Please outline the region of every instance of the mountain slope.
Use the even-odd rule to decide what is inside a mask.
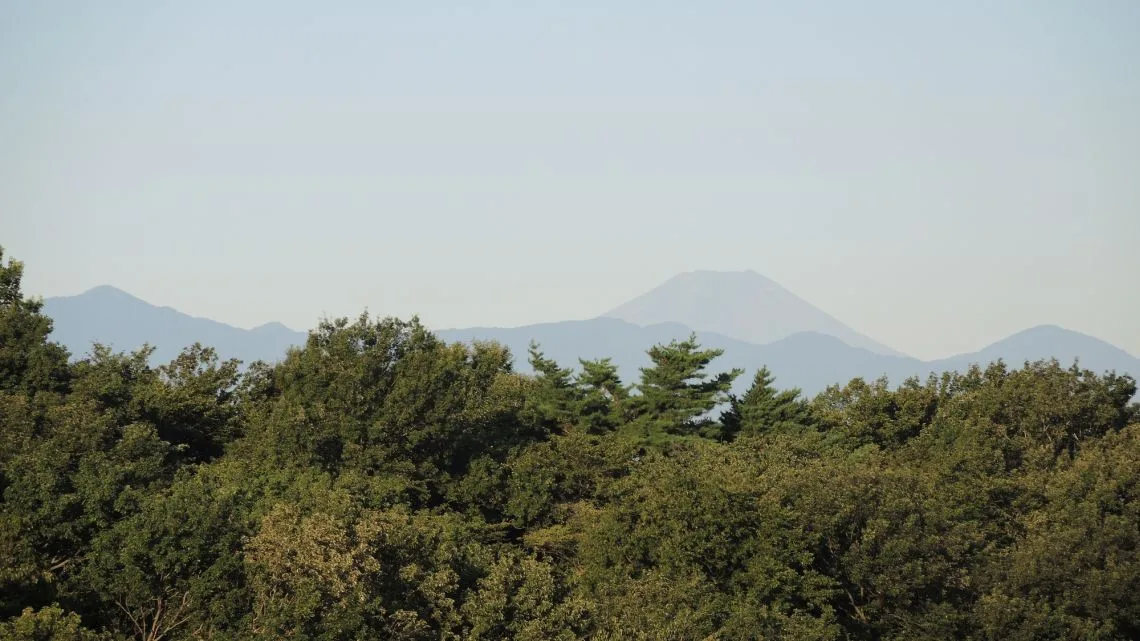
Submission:
[[[109,286],[101,286],[75,296],[45,299],[45,313],[55,321],[52,339],[62,343],[77,357],[89,352],[94,342],[98,341],[118,351],[132,351],[147,342],[156,348],[154,362],[167,362],[175,358],[183,348],[195,342],[214,347],[223,358],[237,358],[247,363],[257,360],[275,361],[282,357],[289,346],[303,344],[308,334],[291,330],[280,323],[270,323],[251,330],[234,327],[209,319],[193,317],[168,307],[154,306],[123,291]]]
[[[714,332],[756,344],[770,343],[801,332],[812,332],[833,336],[854,347],[860,347],[877,353],[898,356],[902,354],[857,332],[830,315],[815,307],[773,281],[753,271],[729,272],[695,271],[677,275],[661,285],[602,315],[645,326],[665,322],[676,322],[700,330]]]

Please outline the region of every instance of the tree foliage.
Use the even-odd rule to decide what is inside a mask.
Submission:
[[[740,398],[728,394],[738,370],[714,373],[719,350],[701,348],[694,336],[651,347],[639,380],[627,384],[608,358],[560,365],[534,345],[528,355],[534,375],[518,374],[511,353],[494,343],[446,344],[413,319],[338,319],[323,322],[277,364],[224,362],[207,346],[191,345],[169,364],[153,365],[151,348],[123,354],[98,345],[78,360],[50,341],[51,320],[20,290],[23,265],[10,260],[0,274],[0,639],[69,641],[219,639],[786,639],[790,640],[1085,639],[1116,641],[1140,638],[1140,432],[1133,378],[1044,361],[1011,368],[1000,362],[922,381],[851,380],[811,398],[781,388],[763,366]]]

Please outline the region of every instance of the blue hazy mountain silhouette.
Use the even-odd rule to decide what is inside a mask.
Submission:
[[[238,328],[210,319],[194,317],[171,308],[156,306],[112,286],[99,286],[76,296],[49,298],[45,300],[45,311],[54,321],[52,339],[62,343],[76,358],[88,353],[96,341],[119,351],[132,351],[147,343],[156,348],[152,359],[156,362],[168,362],[177,356],[183,348],[195,342],[214,347],[223,358],[236,358],[248,363],[258,360],[275,361],[282,357],[289,346],[303,343],[308,333],[294,331],[279,323],[269,323],[253,329]]]
[[[909,357],[882,353],[851,345],[826,332],[799,331],[762,345],[714,331],[694,331],[703,346],[724,349],[724,354],[711,365],[717,371],[738,367],[746,370],[735,389],[744,389],[756,368],[765,365],[776,375],[778,387],[797,387],[812,395],[830,384],[846,382],[855,377],[870,379],[886,376],[895,385],[910,376],[965,369],[975,363],[984,365],[1000,358],[1012,366],[1039,359],[1056,358],[1065,366],[1079,360],[1081,366],[1099,372],[1112,371],[1140,376],[1140,359],[1100,339],[1049,325],[1027,329],[973,353],[927,362]],[[97,341],[120,351],[131,351],[146,343],[155,347],[153,362],[168,362],[186,346],[196,342],[215,347],[222,357],[273,362],[283,357],[289,347],[304,344],[307,334],[274,322],[248,330],[151,304],[113,287],[101,286],[76,296],[45,299],[45,312],[54,319],[53,337],[79,358]],[[649,364],[646,350],[655,344],[686,338],[694,329],[681,322],[663,322],[641,325],[615,318],[600,318],[547,323],[509,328],[483,327],[435,330],[445,341],[496,340],[514,353],[516,369],[528,373],[527,352],[530,341],[537,341],[545,354],[565,366],[577,366],[579,359],[611,357],[627,382],[637,381],[639,368]]]
[[[644,326],[665,322],[676,322],[699,331],[713,332],[755,344],[769,344],[798,333],[809,332],[833,336],[854,347],[860,347],[876,353],[899,356],[903,354],[859,333],[839,320],[814,306],[770,279],[754,271],[722,272],[702,270],[678,274],[659,286],[602,315]]]

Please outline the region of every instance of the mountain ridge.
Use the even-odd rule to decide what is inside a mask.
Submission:
[[[157,363],[171,360],[185,347],[196,342],[215,348],[222,357],[238,358],[246,362],[261,360],[272,361],[282,356],[289,345],[303,342],[307,333],[294,331],[274,320],[249,330],[204,317],[194,316],[168,306],[154,305],[124,290],[108,285],[99,285],[76,295],[48,298],[44,300],[45,313],[55,321],[51,339],[62,343],[75,356],[85,355],[96,341],[118,350],[127,351],[149,344],[156,349],[152,357]]]

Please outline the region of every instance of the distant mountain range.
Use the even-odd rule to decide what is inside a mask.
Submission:
[[[1066,365],[1078,359],[1081,365],[1097,372],[1112,371],[1140,377],[1140,359],[1099,339],[1055,326],[1041,326],[1025,330],[975,352],[927,363],[898,353],[858,333],[755,272],[696,272],[682,275],[598,318],[506,328],[483,327],[436,330],[437,335],[447,341],[494,340],[506,345],[515,356],[517,370],[528,371],[527,349],[533,339],[547,355],[565,366],[576,366],[579,359],[611,357],[627,382],[637,381],[639,368],[648,365],[647,349],[655,344],[685,338],[694,330],[702,345],[726,350],[711,366],[718,371],[738,367],[746,370],[735,388],[744,390],[755,370],[764,364],[776,375],[778,387],[797,387],[810,395],[855,377],[871,379],[886,375],[896,385],[908,377],[968,368],[973,363],[984,365],[1000,358],[1012,366],[1044,358],[1056,358]],[[45,312],[55,320],[54,338],[80,357],[97,341],[119,350],[134,350],[146,343],[156,346],[155,362],[171,361],[186,345],[198,342],[215,347],[221,356],[249,362],[279,360],[290,346],[304,344],[307,334],[273,323],[247,330],[150,304],[114,287],[101,286],[76,296],[45,299]]]

